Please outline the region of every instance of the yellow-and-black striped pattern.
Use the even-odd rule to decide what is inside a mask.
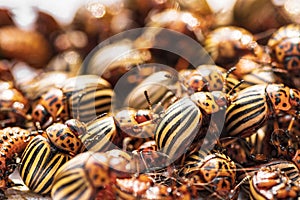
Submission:
[[[144,92],[147,91],[147,93],[150,98],[151,103],[154,104],[160,103],[163,105],[168,104],[168,100],[169,100],[176,95],[173,91],[176,87],[177,83],[177,77],[173,74],[169,72],[165,71],[161,71],[153,74],[148,77],[138,85],[128,94],[124,104],[125,107],[129,107],[137,109],[148,109],[149,107],[149,103],[146,97],[145,96]]]
[[[61,167],[59,171],[56,175],[54,180],[53,187],[51,192],[51,196],[53,200],[61,200],[72,199],[77,200],[81,199],[90,200],[94,199],[96,191],[91,181],[88,177],[84,167],[91,155],[91,154],[87,153],[83,153],[78,155]]]
[[[89,87],[82,90],[72,92],[72,93],[67,94],[70,95],[68,101],[71,111],[72,117],[78,119],[83,122],[87,122],[93,119],[97,116],[101,114],[109,112],[111,108],[111,103],[113,95],[113,90],[109,88]]]
[[[247,88],[239,92],[231,99],[231,103],[228,107],[226,111],[225,124],[227,134],[234,136],[248,136],[256,131],[253,130],[260,128],[265,122],[268,117],[269,110],[265,88],[267,87],[264,85],[256,85]]]
[[[32,139],[26,148],[21,158],[21,163],[19,171],[20,171],[20,175],[22,179],[28,188],[33,192],[41,194],[45,194],[49,193],[52,187],[54,174],[55,175],[60,167],[69,160],[71,159],[71,156],[57,151],[51,147],[49,141],[45,138],[41,136],[37,136]]]
[[[117,128],[114,121],[113,117],[111,117],[105,116],[98,119],[94,120],[87,124],[87,133],[83,135],[82,135],[81,139],[86,149],[90,151],[97,152],[103,152],[112,149],[114,145],[113,142],[118,135]]]
[[[268,163],[269,167],[263,167],[256,171],[252,177],[249,181],[249,196],[251,200],[256,200],[279,199],[298,199],[299,195],[299,181],[298,183],[294,180],[291,179],[291,173],[295,172],[295,168],[289,165],[287,166],[281,163],[273,163],[273,166]],[[287,161],[283,161],[283,163],[285,162]],[[299,177],[299,170],[298,175]]]
[[[201,149],[188,156],[184,164],[183,172],[183,176],[193,181],[196,185],[199,191],[205,189],[205,186],[215,188],[216,192],[221,194],[222,192],[229,193],[230,189],[231,191],[235,185],[236,177],[236,166],[234,162],[229,157],[222,153],[218,152],[213,153],[206,150]]]
[[[285,160],[274,160],[262,165],[256,166],[253,167],[253,170],[249,170],[244,174],[242,174],[239,178],[239,180],[243,179],[246,176],[253,177],[256,171],[262,167],[266,167],[272,169],[270,170],[274,170],[278,169],[283,172],[294,182],[300,181],[300,174],[299,170],[296,165],[292,162]],[[247,193],[250,195],[249,192],[250,192],[250,188],[249,182],[245,182],[242,186],[241,188]]]
[[[214,156],[211,152],[205,149],[204,149],[193,153],[194,154],[189,155],[185,160],[184,165],[184,169],[183,171],[185,176],[187,176],[187,177],[194,172],[199,170],[199,169],[208,157],[209,155],[212,157]]]
[[[172,159],[178,158],[182,155],[187,151],[189,146],[193,141],[197,135],[199,131],[202,121],[202,114],[199,108],[192,102],[190,98],[186,97],[177,101],[170,106],[166,111],[164,116],[158,125],[155,131],[155,139],[159,150],[166,154]]]
[[[275,32],[273,34],[269,40],[268,42],[268,46],[272,47],[271,48],[275,47],[278,43],[285,39],[290,38],[299,38],[300,29],[300,25],[298,24],[288,24],[290,25],[283,26],[280,28]]]

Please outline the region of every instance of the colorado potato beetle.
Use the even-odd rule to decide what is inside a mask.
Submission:
[[[268,41],[268,45],[273,51],[275,59],[279,64],[279,68],[283,68],[292,73],[293,76],[295,76],[299,77],[300,59],[299,60],[300,54],[300,25],[298,24],[291,24],[283,26],[276,31]]]
[[[93,119],[98,115],[102,113],[108,112],[110,109],[110,105],[113,94],[110,84],[105,80],[95,75],[81,75],[83,76],[73,77],[66,80],[61,87],[54,88],[50,90],[41,97],[37,104],[32,111],[32,116],[34,124],[37,128],[45,129],[50,125],[55,122],[61,121],[63,122],[71,118],[76,118],[83,122],[87,122]]]
[[[210,152],[206,150],[200,150],[193,153],[187,157],[184,163],[183,168],[183,176],[189,180],[190,180],[190,184],[196,186],[199,191],[207,190],[210,192],[215,190],[216,195],[221,196],[226,199],[230,194],[230,193],[234,188],[236,184],[236,174],[237,168],[235,163],[229,157],[222,153],[218,152]]]
[[[257,171],[250,181],[250,199],[254,200],[255,199],[297,199],[299,196],[300,189],[299,182],[297,183],[290,180],[287,175],[283,173],[278,169],[271,169],[266,167],[262,167],[261,169]]]
[[[76,156],[71,160],[64,164],[59,170],[54,179],[53,187],[51,192],[51,196],[54,200],[67,199],[94,199],[100,191],[108,188],[108,186],[116,182],[116,178],[123,178],[130,177],[130,173],[131,168],[130,162],[131,156],[126,153],[119,150],[112,150],[104,153],[96,152],[85,152],[80,154]]]
[[[85,126],[80,122],[74,119],[70,119],[65,122],[65,124],[56,123],[52,125],[46,129],[46,137],[38,136],[34,137],[29,143],[23,153],[21,159],[21,164],[19,168],[20,175],[23,181],[28,188],[35,193],[44,194],[50,193],[52,187],[53,181],[54,176],[62,165],[72,158],[81,151],[82,147],[82,143],[78,136],[82,134],[86,131]]]
[[[258,165],[254,165],[251,167],[246,169],[243,173],[239,175],[237,179],[240,180],[248,180],[241,185],[241,187],[249,196],[250,194],[250,188],[249,190],[250,184],[250,179],[262,168],[266,168],[271,170],[272,171],[280,170],[283,173],[293,182],[296,183],[300,181],[300,174],[299,170],[295,164],[293,162],[285,160],[280,159],[276,159],[266,163]],[[249,178],[244,178],[247,177]]]
[[[209,116],[216,115],[211,119],[222,119],[222,113],[224,114],[227,103],[227,98],[226,94],[220,91],[214,91],[210,92],[197,92],[193,94],[189,97],[184,97],[178,100],[170,106],[166,110],[164,115],[159,122],[155,131],[155,140],[157,143],[158,149],[169,156],[172,159],[176,158],[186,152],[194,140],[198,143],[200,138],[206,133],[207,129],[210,129],[209,124],[210,123]],[[218,129],[221,127],[215,127]],[[219,130],[213,130],[218,132]]]
[[[243,28],[234,26],[226,26],[220,27],[215,29],[209,33],[206,37],[205,42],[205,48],[211,56],[212,58],[217,64],[222,65],[236,62],[240,55],[241,56],[249,53],[253,53],[255,49],[258,45],[255,40],[253,35],[250,32]]]
[[[117,146],[127,150],[135,150],[144,142],[153,139],[156,125],[155,118],[152,110],[145,110],[147,109],[138,110],[131,108],[125,108],[116,112],[114,116],[111,112],[110,114],[99,116],[98,118],[87,123],[87,133],[82,135],[81,139],[84,145],[87,150],[97,152],[101,152],[109,150]]]
[[[46,72],[39,74],[37,72],[35,73],[29,70],[27,71],[21,67],[19,67],[19,68],[15,66],[14,71],[16,71],[17,72],[13,75],[19,80],[17,81],[16,82],[16,87],[20,89],[28,99],[34,101],[41,97],[44,94],[48,92],[51,88],[58,87],[64,83],[70,76],[69,74],[65,72],[53,71]],[[23,82],[21,78],[22,77],[23,77],[25,73],[27,78]],[[17,74],[19,73],[23,72],[22,73],[24,74]]]
[[[267,85],[257,85],[251,86],[242,90],[234,95],[230,100],[231,102],[226,111],[225,125],[227,133],[232,136],[236,136],[238,135],[244,137],[248,136],[253,133],[258,129],[265,125],[266,121],[276,115],[282,112],[288,113],[297,118],[299,118],[300,102],[300,92],[296,89],[290,88],[282,84],[269,84]]]
[[[30,141],[32,139],[36,136],[38,135],[42,135],[43,131],[33,131],[31,132],[27,130],[19,128],[20,127],[8,127],[1,130],[0,131],[0,185],[0,189],[2,189],[7,188],[8,184],[8,176],[13,172],[16,167],[16,163],[14,159],[22,154],[27,145]]]
[[[151,99],[151,105],[160,104],[163,108],[167,108],[172,102],[172,99],[176,98],[179,91],[178,79],[174,74],[174,72],[164,71],[160,71],[152,74],[146,78],[140,83],[130,91],[126,98],[125,98],[123,106],[139,109],[145,109],[149,108],[149,99],[145,98],[145,92],[146,90],[148,95]]]
[[[87,129],[86,133],[80,136],[80,137],[85,149],[92,152],[104,152],[112,149],[116,146],[120,145],[122,139],[119,127],[117,126],[113,117],[108,115],[107,116],[103,116],[96,119],[86,124]]]

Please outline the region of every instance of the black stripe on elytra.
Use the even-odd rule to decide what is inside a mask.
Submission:
[[[228,130],[229,133],[241,126],[243,124],[247,123],[249,120],[254,118],[260,115],[265,109],[265,107],[261,107],[263,108],[259,110],[255,113],[245,118],[244,118],[237,123]],[[265,121],[265,117],[261,118],[260,120],[253,124],[248,124],[251,126],[244,127],[244,129],[240,131],[242,133],[247,130],[249,130],[256,127],[261,124]]]

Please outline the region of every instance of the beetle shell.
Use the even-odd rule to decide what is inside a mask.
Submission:
[[[76,118],[83,122],[87,122],[96,118],[96,116],[105,113],[109,111],[110,109],[111,100],[113,95],[113,91],[110,84],[105,80],[95,75],[83,75],[81,76],[69,78],[60,86],[58,86],[50,90],[45,94],[41,98],[33,109],[32,113],[35,124],[38,129],[40,125],[40,127],[45,129],[53,123],[59,121],[63,122],[71,118]]]
[[[121,143],[121,137],[119,134],[119,130],[115,123],[114,118],[111,116],[104,116],[87,123],[87,132],[84,134],[80,136],[83,144],[86,149],[92,152],[105,152],[105,151],[113,149],[116,145]]]
[[[243,28],[232,26],[227,26],[221,27],[215,29],[208,34],[205,40],[205,47],[208,52],[211,56],[214,61],[218,64],[226,63],[230,62],[231,63],[235,61],[238,57],[244,54],[253,52],[256,43],[253,36],[250,32]]]
[[[173,103],[166,111],[165,114],[159,123],[155,131],[155,140],[157,144],[159,150],[168,155],[172,159],[179,158],[180,155],[183,155],[194,139],[199,131],[202,121],[202,114],[199,108],[195,104],[194,102],[187,97],[185,97]]]
[[[250,198],[253,199],[296,199],[299,195],[300,189],[299,185],[296,185],[296,183],[292,182],[286,175],[279,170],[272,170],[269,168],[262,167],[259,171],[257,171],[250,181]]]
[[[235,186],[236,174],[236,166],[234,162],[230,158],[224,154],[216,152],[217,153],[208,153],[210,152],[200,150],[190,155],[186,160],[184,166],[183,173],[185,177],[191,179],[191,178],[195,181],[195,185],[199,184],[199,189],[202,190],[204,189],[203,186],[206,185],[213,188],[218,193],[229,193],[231,189]]]
[[[43,129],[44,128],[48,127],[52,123],[57,122],[62,119],[66,119],[68,112],[64,106],[64,101],[63,103],[64,96],[62,90],[61,90],[57,88],[51,88],[48,92],[43,95],[42,96],[38,103],[34,108],[32,111],[32,117],[34,124],[39,123],[40,126],[41,124]]]
[[[69,160],[75,156],[81,149],[82,144],[78,136],[84,132],[85,132],[85,126],[80,122],[72,119],[65,122],[65,124],[56,123],[47,128],[46,133],[46,137],[38,136],[32,139],[24,151],[21,158],[20,175],[26,185],[34,192],[41,194],[46,194],[50,192],[52,187],[53,179],[54,176],[62,165]]]
[[[68,120],[64,123],[66,124],[56,123],[47,128],[46,131],[48,138],[52,145],[61,150],[67,152],[71,155],[76,155],[81,150],[82,144],[81,139],[80,141],[79,136],[85,134],[86,130],[85,125],[77,120],[73,119]]]
[[[94,199],[99,191],[105,188],[108,184],[112,184],[116,181],[116,177],[120,178],[124,177],[129,177],[129,171],[128,165],[130,161],[131,157],[127,154],[125,152],[121,152],[117,150],[113,150],[105,153],[99,153],[87,152],[79,154],[71,160],[61,167],[54,179],[54,183],[53,188],[51,193],[51,197],[55,200],[62,199]]]
[[[267,103],[267,99],[265,93],[265,85],[256,85],[247,88],[237,93],[235,97],[231,99],[231,103],[228,107],[226,111],[226,121],[225,125],[227,133],[231,135],[241,135],[248,136],[254,132],[253,129],[262,126],[266,120],[268,116],[269,110]]]
[[[299,58],[300,54],[300,40],[299,36],[300,32],[300,25],[298,24],[291,24],[283,26],[276,31],[269,40],[268,42],[268,46],[272,48],[275,55],[274,56],[276,61],[283,65],[283,68],[295,74],[293,74],[293,76],[296,74],[299,75],[299,70],[300,62]]]
[[[249,136],[255,130],[262,127],[270,116],[271,115],[277,114],[280,112],[285,112],[297,117],[300,108],[299,104],[300,100],[299,95],[299,91],[295,89],[290,88],[281,84],[270,84],[268,85],[257,85],[251,86],[237,93],[231,98],[231,102],[226,111],[226,122],[225,124],[227,133],[233,136],[234,135]]]
[[[72,158],[72,156],[58,151],[52,147],[52,146],[46,138],[41,136],[37,136],[32,139],[24,151],[21,158],[21,164],[19,169],[20,175],[23,181],[28,188],[32,191],[36,193],[42,194],[46,194],[50,192],[52,187],[53,181],[53,177],[57,172],[58,170],[64,163]]]
[[[173,73],[166,71],[159,71],[161,72],[156,72],[152,74],[145,79],[130,92],[127,97],[124,101],[128,104],[123,106],[139,109],[145,109],[149,108],[149,103],[146,98],[144,94],[146,90],[150,99],[150,100],[153,105],[158,103],[162,104],[165,109],[170,103],[168,100],[175,96],[177,87],[177,77]]]

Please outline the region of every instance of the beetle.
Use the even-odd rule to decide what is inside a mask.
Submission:
[[[264,200],[273,199],[296,199],[299,197],[300,193],[300,189],[299,182],[297,183],[292,181],[287,175],[283,173],[278,169],[273,169],[265,167],[261,167],[250,180],[250,199],[266,199]]]
[[[242,186],[241,184],[241,188],[246,194],[250,195],[250,182],[249,182],[254,175],[262,168],[266,168],[271,170],[272,171],[280,170],[283,173],[293,182],[295,183],[299,182],[300,184],[300,174],[299,170],[296,165],[292,162],[287,160],[279,159],[273,159],[273,160],[263,164],[255,165],[246,169],[242,169],[243,173],[240,174],[237,178],[238,181],[244,180]]]
[[[231,92],[235,92],[240,88],[236,87],[240,82],[236,76],[231,73],[236,70],[236,68],[232,68],[228,70],[217,65],[210,65],[206,64],[200,65],[194,70],[190,69],[180,70],[179,75],[181,81],[184,86],[190,95],[196,92],[205,91],[222,91],[228,93],[234,88],[235,89]]]
[[[220,152],[217,151],[199,150],[194,152],[187,157],[184,162],[183,169],[182,173],[185,179],[187,179],[191,186],[195,186],[199,191],[209,191],[207,192],[215,191],[215,194],[210,194],[224,197],[222,198],[227,198],[234,189],[236,185],[236,175],[237,167],[235,163],[231,159],[231,158]]]
[[[17,156],[18,157],[21,156],[27,145],[35,136],[39,135],[43,135],[43,131],[28,131],[28,130],[17,127],[8,127],[1,130],[0,131],[0,185],[0,189],[4,189],[8,187],[9,186],[9,182],[8,177],[14,170],[15,169],[17,164],[15,160]]]
[[[205,49],[206,49],[212,58],[218,65],[222,65],[236,62],[239,57],[246,54],[250,53],[252,54],[256,52],[259,46],[255,40],[253,34],[247,30],[243,28],[235,26],[226,26],[220,27],[215,29],[208,33],[204,42]]]
[[[24,151],[21,157],[21,163],[19,167],[20,176],[27,187],[32,191],[36,193],[42,194],[46,194],[50,193],[53,182],[53,177],[57,172],[62,165],[80,152],[82,148],[82,143],[78,136],[86,132],[86,128],[84,124],[74,119],[69,119],[64,124],[56,123],[48,127],[45,132],[46,136],[44,137],[38,135],[31,140]]]
[[[98,115],[102,113],[108,112],[110,109],[110,105],[113,94],[113,90],[111,89],[111,85],[105,80],[95,75],[81,75],[83,76],[73,77],[68,79],[63,83],[61,87],[53,88],[43,95],[41,97],[33,108],[32,113],[32,118],[35,126],[39,129],[45,129],[53,123],[61,121],[63,122],[71,118],[76,118],[83,122],[87,122],[93,119]]]
[[[116,125],[114,118],[112,117],[114,116],[106,115],[93,120],[86,124],[87,129],[86,133],[80,136],[80,138],[82,142],[85,149],[89,151],[96,152],[104,152],[113,149],[115,146],[120,145],[122,138],[120,133],[120,129]]]
[[[131,163],[130,165],[131,156],[125,152],[118,150],[113,150],[105,152],[86,152],[79,154],[69,161],[64,164],[59,170],[57,174],[55,175],[53,187],[51,191],[51,196],[53,200],[64,199],[94,199],[100,191],[108,188],[108,186],[116,182],[116,178],[129,178],[131,175]]]
[[[151,97],[151,103],[153,107],[157,104],[162,105],[163,109],[167,108],[171,103],[172,105],[174,99],[180,90],[178,83],[178,78],[174,75],[175,71],[167,71],[161,70],[163,71],[156,72],[147,77],[129,92],[124,101],[127,104],[123,104],[123,107],[129,107],[137,109],[145,109],[149,108],[149,99],[145,97],[145,91],[147,91],[148,96]]]
[[[240,91],[230,98],[230,104],[226,110],[225,121],[226,133],[232,136],[237,136],[246,137],[254,133],[258,129],[262,127],[268,120],[275,116],[281,112],[287,113],[299,119],[300,103],[300,92],[296,89],[290,88],[282,84],[269,84],[267,85],[257,85],[251,86]]]
[[[184,97],[178,100],[167,108],[163,117],[159,122],[155,131],[155,140],[160,151],[168,155],[172,159],[176,159],[183,154],[190,148],[192,148],[191,144],[195,141],[194,143],[197,147],[199,145],[199,141],[207,131],[217,132],[221,130],[211,130],[209,117],[213,116],[212,119],[218,119],[225,111],[227,104],[227,98],[226,94],[220,91],[214,91],[210,92],[197,92],[188,97]],[[214,128],[218,129],[221,127],[216,127]]]
[[[106,115],[101,115],[97,118],[87,123],[87,133],[80,136],[83,143],[86,149],[90,151],[98,152],[102,152],[110,150],[116,146],[121,147],[128,150],[134,150],[138,148],[144,141],[151,140],[154,136],[154,131],[156,126],[154,114],[151,110],[144,109],[138,110],[131,108],[124,108],[120,110],[115,112],[115,114],[109,113]]]
[[[18,90],[14,87],[13,83],[4,81],[0,81],[0,129],[2,126],[2,128],[10,126],[19,126],[23,128],[27,128],[28,124],[26,123],[29,121],[28,112],[30,108],[30,104],[28,99]]]
[[[298,76],[300,75],[299,71],[300,65],[300,36],[299,38],[300,30],[300,25],[298,24],[289,24],[279,28],[277,31],[275,31],[271,37],[268,42],[268,46],[272,49],[274,56],[273,54],[274,59],[277,63],[277,67],[285,69],[293,74],[291,75],[294,76]]]

